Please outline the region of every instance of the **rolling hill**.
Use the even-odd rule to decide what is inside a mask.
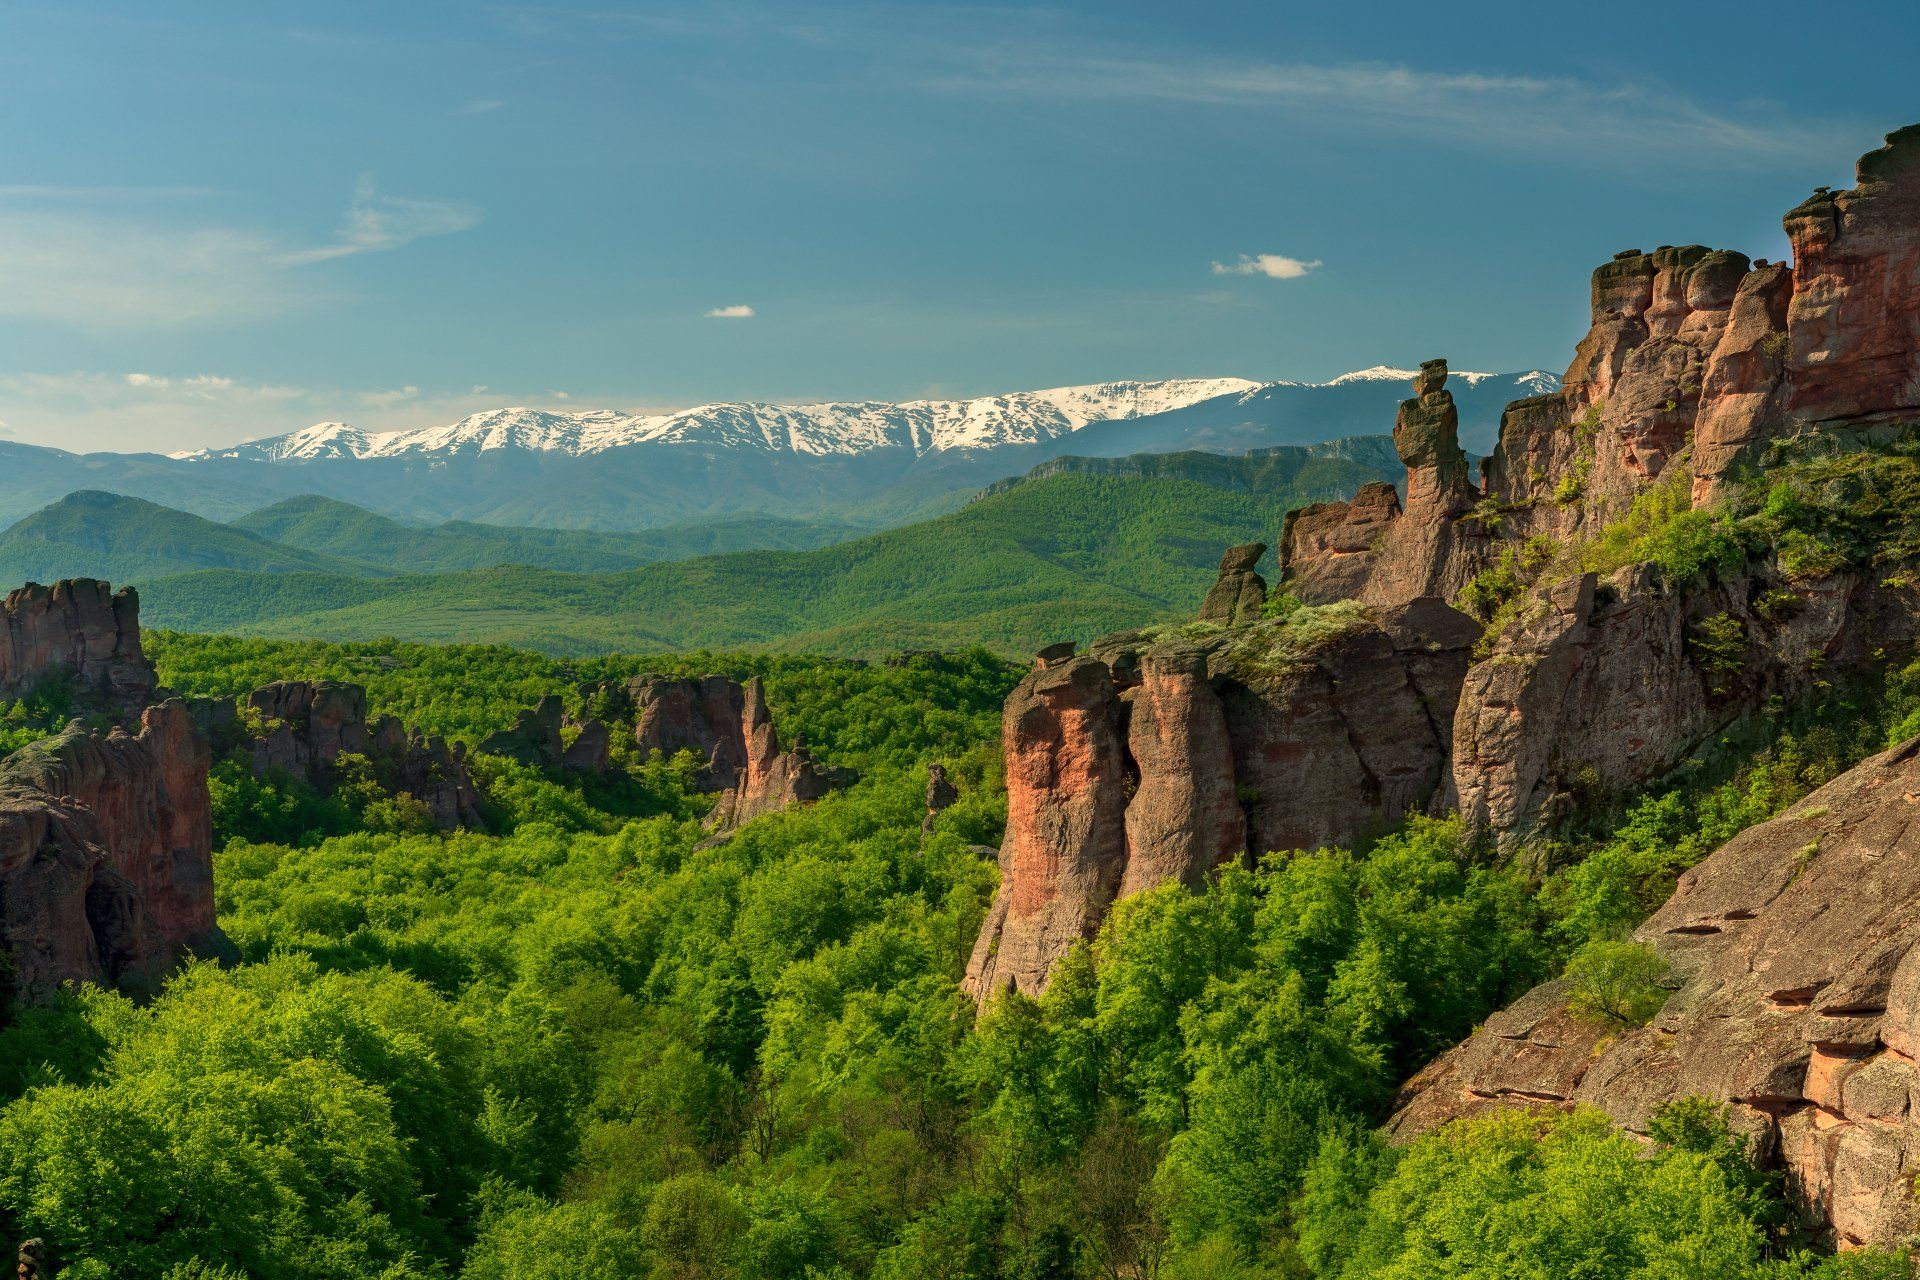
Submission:
[[[1275,536],[1287,508],[1349,493],[1364,481],[1395,478],[1390,447],[1377,442],[1263,450],[1237,459],[1190,453],[1129,470],[1108,460],[1058,461],[1048,473],[1002,489],[936,519],[810,551],[746,552],[651,565],[618,574],[576,574],[512,567],[376,579],[324,573],[199,572],[142,586],[150,622],[174,629],[347,639],[379,637],[512,643],[552,653],[717,646],[869,654],[980,643],[1014,654],[1069,635],[1090,636],[1192,612],[1210,582],[1222,548],[1232,543]]]

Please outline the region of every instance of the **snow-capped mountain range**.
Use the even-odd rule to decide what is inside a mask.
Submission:
[[[721,402],[660,415],[631,415],[608,409],[563,413],[520,407],[488,410],[446,426],[374,433],[342,422],[321,423],[284,435],[228,447],[173,455],[183,461],[230,461],[293,464],[346,460],[454,458],[512,449],[578,458],[636,444],[679,445],[822,458],[904,449],[914,456],[1039,444],[1063,438],[1095,423],[1132,421],[1213,402],[1223,409],[1286,389],[1334,388],[1412,379],[1413,370],[1376,366],[1320,383],[1219,378],[1113,382],[956,400],[862,401],[791,405]],[[1455,371],[1450,377],[1474,390],[1494,380],[1511,380],[1513,395],[1540,394],[1558,388],[1559,378],[1541,371],[1512,375]]]

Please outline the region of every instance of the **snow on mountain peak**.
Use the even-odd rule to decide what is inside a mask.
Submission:
[[[294,463],[347,459],[466,456],[508,449],[581,456],[635,444],[675,444],[819,456],[860,454],[883,448],[907,448],[918,454],[1035,443],[1070,434],[1094,423],[1138,418],[1184,408],[1204,401],[1277,387],[1301,388],[1413,379],[1415,371],[1381,365],[1345,374],[1326,383],[1260,382],[1237,378],[1118,381],[955,400],[859,401],[782,405],[742,402],[714,403],[665,414],[633,415],[611,410],[557,412],[521,406],[485,410],[444,426],[371,433],[344,423],[320,423],[285,435],[226,448],[174,455],[195,460],[232,459]],[[1514,380],[1529,395],[1556,388],[1559,379],[1537,370]],[[1452,376],[1470,385],[1503,375],[1457,371]]]

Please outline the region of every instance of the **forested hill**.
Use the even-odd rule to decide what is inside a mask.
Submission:
[[[808,549],[857,535],[865,530],[846,524],[745,516],[631,532],[606,532],[485,525],[463,522],[429,525],[407,524],[345,502],[313,495],[290,498],[226,523],[141,499],[95,489],[69,494],[0,532],[0,582],[51,581],[79,575],[132,584],[211,568],[270,573],[305,571],[360,577],[470,569],[509,564],[584,572],[612,572],[660,561],[753,548]]]
[[[618,574],[568,574],[514,567],[373,579],[336,574],[204,572],[140,584],[152,622],[184,630],[353,639],[380,637],[512,643],[551,653],[718,646],[873,655],[910,647],[985,645],[1016,654],[1060,638],[1064,631],[1090,635],[1192,613],[1210,582],[1223,545],[1275,537],[1287,509],[1385,477],[1384,470],[1352,456],[1326,457],[1317,449],[1272,450],[1240,460],[1191,454],[1185,476],[1055,474],[1000,492],[938,519],[807,552],[749,552],[652,565]]]

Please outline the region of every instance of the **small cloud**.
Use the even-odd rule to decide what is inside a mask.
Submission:
[[[491,388],[484,384],[474,384],[469,391],[468,395],[480,395],[488,393]]]
[[[14,435],[13,429],[5,420],[0,420],[0,437],[10,437]]]
[[[571,398],[570,393],[565,391],[559,390],[549,389],[547,394],[555,399],[565,401]]]
[[[492,113],[502,108],[506,105],[503,99],[474,99],[465,103],[462,109],[463,114],[476,116]]]
[[[704,313],[705,318],[739,319],[754,318],[757,313],[753,307],[742,304],[738,304],[713,308]]]
[[[1219,275],[1265,276],[1270,278],[1287,280],[1302,278],[1323,265],[1321,260],[1304,260],[1277,254],[1242,255],[1235,263],[1229,264],[1216,261],[1212,265],[1212,274]]]

